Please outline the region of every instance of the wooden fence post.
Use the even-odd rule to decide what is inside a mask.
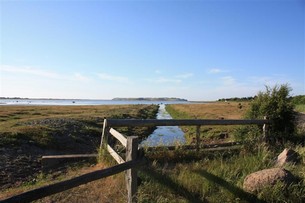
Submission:
[[[263,126],[263,140],[266,144],[268,140],[268,129],[269,131],[268,126],[269,128],[268,124],[265,123]],[[268,120],[268,117],[266,116],[264,116],[264,120]]]
[[[107,119],[104,119],[102,133],[100,145],[100,149],[102,149],[104,138],[106,141],[105,137],[105,135],[107,132],[106,133],[107,127]]]
[[[137,191],[137,170],[136,168],[132,168],[126,171],[126,180],[128,195],[128,203],[138,202],[137,201],[136,193]],[[131,136],[127,137],[126,156],[126,162],[128,161],[135,160],[137,159],[138,145],[138,137],[136,136]]]
[[[110,140],[108,140],[110,136],[109,137],[110,131],[109,133],[110,129],[110,126],[109,128],[107,120],[105,117],[103,124],[102,137],[101,135],[100,149],[98,155],[99,153],[98,159],[101,160],[102,160],[102,156],[106,155],[104,154],[104,150],[108,151],[107,150],[107,145],[109,141]]]
[[[202,126],[199,125],[197,126],[196,127],[196,150],[199,151],[200,143],[200,127]]]

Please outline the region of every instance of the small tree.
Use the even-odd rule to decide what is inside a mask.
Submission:
[[[266,115],[271,122],[270,130],[271,136],[275,136],[278,138],[282,138],[290,136],[294,133],[295,129],[295,121],[296,115],[294,111],[294,107],[290,101],[290,95],[291,89],[288,84],[278,86],[270,87],[266,86],[266,92],[259,92],[257,96],[251,104],[249,109],[247,113],[247,118],[258,119],[263,119]]]

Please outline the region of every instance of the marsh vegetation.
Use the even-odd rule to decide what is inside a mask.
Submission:
[[[164,150],[145,152],[149,164],[139,169],[140,184],[138,188],[138,202],[145,202],[299,202],[305,202],[305,163],[305,154],[304,139],[305,135],[304,120],[296,116],[294,132],[289,132],[288,139],[282,139],[282,133],[274,134],[274,139],[267,143],[258,142],[262,135],[262,126],[206,126],[200,128],[201,138],[202,143],[221,143],[239,140],[244,143],[240,148],[221,151],[187,151],[177,145],[174,151]],[[4,121],[0,123],[1,148],[3,152],[13,150],[15,158],[21,155],[25,157],[33,156],[48,152],[62,152],[97,150],[103,118],[155,118],[158,108],[157,106],[136,105],[132,106],[50,107],[17,107],[1,108],[0,118]],[[127,193],[125,186],[124,173],[80,186],[67,191],[50,196],[38,201],[39,202],[125,202]],[[238,119],[249,118],[249,114],[259,102],[235,101],[200,104],[175,104],[167,105],[167,110],[174,119]],[[284,166],[300,180],[290,185],[285,185],[280,182],[255,194],[251,194],[243,190],[243,181],[248,174],[260,170],[273,167],[277,156],[285,147],[292,148],[302,156],[301,164],[288,164]],[[11,185],[5,185],[7,189],[3,189],[0,198],[6,197],[33,188],[79,175],[97,169],[105,168],[117,164],[112,160],[105,157],[97,164],[87,163],[70,165],[64,170],[46,174],[39,171],[20,182],[16,179],[11,179]],[[135,135],[148,134],[154,129],[132,129],[127,127],[118,130],[126,135]],[[188,144],[191,144],[196,132],[194,127],[182,127]],[[71,134],[68,142],[61,146],[58,140],[64,140],[67,132]],[[260,109],[261,114],[253,117],[259,118],[266,114],[265,109]],[[268,100],[261,100],[266,102],[265,106],[268,106]],[[2,177],[7,177],[7,174],[1,173]],[[26,159],[21,167],[25,168]],[[94,138],[90,141],[88,134]],[[26,154],[28,149],[32,154]],[[15,167],[15,173],[20,171]],[[227,135],[225,137],[219,136],[223,134]],[[7,165],[2,163],[1,167]],[[285,98],[289,96],[284,94]]]
[[[102,106],[0,106],[0,120],[1,118],[0,129],[0,188],[3,189],[20,186],[29,181],[34,184],[37,180],[37,176],[41,173],[41,165],[40,160],[42,155],[72,154],[87,153],[96,153],[99,146],[101,136],[102,126],[104,118],[139,118],[141,119],[154,118],[158,109],[158,105],[119,105],[111,106],[106,105]],[[121,131],[128,135],[137,135],[143,138],[151,133],[154,129],[146,128],[122,128]]]

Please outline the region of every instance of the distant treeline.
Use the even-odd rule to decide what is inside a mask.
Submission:
[[[129,101],[127,100],[134,101],[188,101],[185,99],[178,98],[170,97],[172,98],[164,97],[155,98],[149,97],[140,97],[138,98],[114,98],[111,100],[117,100],[121,101],[121,100],[125,101],[125,100]]]
[[[14,97],[0,97],[0,99],[28,99],[28,98]]]
[[[255,96],[253,97],[243,97],[239,98],[241,97],[226,98],[218,99],[218,101],[239,101],[237,102],[244,101],[251,101],[257,97]]]
[[[297,95],[299,96],[295,96],[290,98],[292,103],[295,105],[297,105],[304,104],[305,106],[305,95]]]
[[[241,97],[226,98],[218,99],[218,101],[223,101],[221,102],[228,101],[239,101],[237,102],[246,101],[250,101],[254,100],[257,96],[253,96],[255,97],[243,97],[239,98]],[[290,97],[290,99],[292,103],[292,104],[296,105],[305,104],[305,95],[300,95],[296,96]]]

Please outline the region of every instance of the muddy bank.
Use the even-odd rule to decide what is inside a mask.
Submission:
[[[73,117],[73,112],[71,112],[71,116],[46,118],[34,119],[30,118],[16,121],[10,129],[0,132],[0,190],[6,189],[12,187],[16,187],[26,182],[35,182],[37,177],[42,171],[41,162],[41,157],[45,155],[70,154],[87,154],[96,153],[99,146],[102,130],[103,116],[88,116],[83,118],[77,117]],[[155,118],[158,108],[156,104],[139,108],[136,112],[131,113],[121,112],[115,112],[108,118],[136,118],[140,119]],[[137,135],[144,139],[144,137],[152,133],[153,129],[149,128],[126,128],[121,129],[125,135]]]

